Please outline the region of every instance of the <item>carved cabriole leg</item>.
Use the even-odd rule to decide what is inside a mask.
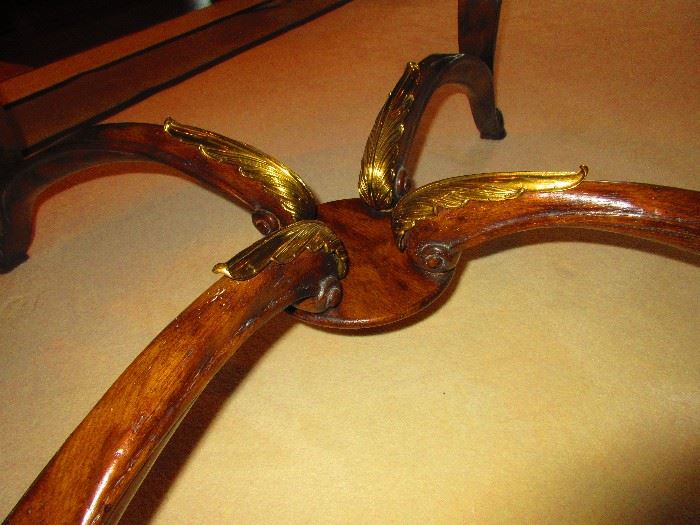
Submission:
[[[2,190],[0,216],[0,271],[8,271],[26,259],[32,235],[34,213],[38,197],[45,191],[87,167],[116,162],[138,160],[152,161],[176,168],[193,181],[251,210],[255,224],[265,235],[299,219],[313,219],[316,214],[316,203],[312,194],[297,175],[279,162],[250,146],[204,130],[180,125],[168,119],[165,127],[151,124],[112,124],[88,128],[20,163]]]
[[[478,57],[487,64],[493,72],[494,57],[501,4],[500,0],[459,0],[458,9],[458,29],[459,49],[461,53],[468,54]]]
[[[465,87],[474,120],[482,138],[498,140],[504,138],[506,134],[501,113],[496,106],[491,71],[483,61],[473,56],[460,54],[448,55],[441,54],[428,56],[418,64],[409,62],[404,74],[390,94],[376,120],[367,142],[362,160],[359,186],[360,196],[371,207],[377,210],[390,210],[410,188],[410,177],[406,165],[413,141],[427,103],[439,87],[448,84],[456,84]]]
[[[342,278],[345,264],[342,247],[329,229],[317,221],[302,221],[292,226],[294,233],[263,239],[228,263],[216,266],[217,271],[232,276],[220,279],[199,297],[159,334],[122,374],[71,435],[28,490],[7,519],[7,524],[66,523],[116,523],[143,479],[172,434],[205,387],[243,342],[265,323],[288,306],[307,298],[319,305],[332,303],[339,293],[323,285],[330,278]]]

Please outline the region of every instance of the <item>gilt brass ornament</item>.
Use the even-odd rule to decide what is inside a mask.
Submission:
[[[222,274],[234,280],[241,281],[249,280],[255,276],[272,262],[279,264],[288,264],[298,257],[305,249],[314,252],[321,250],[334,256],[336,261],[338,277],[342,279],[347,274],[347,255],[343,245],[330,228],[320,221],[307,220],[294,223],[256,242],[225,263],[218,263],[214,267],[212,272]]]
[[[182,124],[169,117],[165,120],[164,131],[183,142],[196,145],[202,155],[216,161],[236,165],[241,175],[258,181],[271,193],[279,199],[283,208],[293,216],[294,220],[313,219],[316,215],[316,200],[300,176],[284,164],[265,153],[245,143],[234,140],[214,132]]]
[[[404,196],[392,211],[392,227],[397,244],[402,251],[405,247],[405,236],[418,222],[437,216],[440,209],[461,208],[471,201],[501,201],[516,198],[526,192],[544,192],[561,191],[576,187],[584,179],[588,172],[588,167],[583,165],[575,172],[533,172],[525,171],[488,173],[468,175],[439,180],[421,187]]]
[[[394,167],[399,149],[399,142],[404,132],[405,127],[404,122],[411,109],[414,101],[416,88],[420,81],[420,69],[417,63],[409,62],[402,77],[394,89],[377,117],[367,141],[361,163],[361,168],[359,184],[359,192],[362,199],[369,206],[377,210],[387,210],[392,207],[394,200],[393,194],[394,182],[397,175]]]

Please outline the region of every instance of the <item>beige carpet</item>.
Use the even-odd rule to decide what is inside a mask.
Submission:
[[[450,296],[419,322],[365,335],[319,331],[281,316],[244,346],[203,395],[168,446],[126,514],[124,523],[612,523],[689,523],[700,519],[700,258],[635,241],[574,231],[529,235],[469,254]],[[186,181],[136,166],[123,175],[98,178],[47,200],[39,210],[30,261],[0,279],[0,393],[6,402],[0,416],[0,516],[6,514],[75,426],[128,363],[185,306],[216,278],[208,270],[258,238],[246,212]],[[635,180],[700,189],[697,168],[700,164],[700,4],[693,0],[558,1],[504,2],[496,62],[497,94],[509,134],[503,142],[479,141],[464,95],[446,88],[430,105],[416,177],[418,183],[465,173],[517,169],[572,169],[587,162],[591,179]],[[361,154],[374,118],[407,61],[456,50],[456,1],[358,0],[142,102],[111,120],[161,122],[167,115],[252,143],[295,167],[322,201],[355,196]],[[124,173],[125,169],[104,168],[102,174]]]

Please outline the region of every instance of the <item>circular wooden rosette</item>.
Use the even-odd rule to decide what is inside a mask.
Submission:
[[[453,272],[429,274],[415,267],[406,253],[399,250],[392,236],[390,214],[377,212],[369,208],[359,199],[347,199],[321,204],[318,210],[318,218],[329,226],[343,243],[347,251],[349,263],[348,275],[342,280],[343,296],[338,306],[318,314],[295,309],[291,315],[311,324],[329,328],[356,329],[375,327],[399,321],[419,312],[435,300],[450,282]]]

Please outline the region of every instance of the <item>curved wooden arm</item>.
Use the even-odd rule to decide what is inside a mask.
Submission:
[[[22,162],[1,186],[0,229],[0,272],[10,270],[27,258],[27,251],[31,242],[34,215],[38,197],[46,190],[81,170],[93,166],[123,161],[144,160],[157,162],[177,169],[193,181],[254,212],[253,222],[265,234],[296,220],[313,218],[315,211],[307,213],[302,217],[296,217],[274,192],[260,180],[242,175],[237,164],[229,161],[223,162],[202,154],[196,144],[186,143],[166,133],[161,125],[127,123],[104,125],[88,128]],[[314,198],[309,194],[302,197],[307,200],[304,204],[309,210],[315,210]]]
[[[334,257],[322,251],[314,252],[305,251],[291,265],[270,264],[253,279],[241,282],[226,278],[220,279],[178,316],[135,360],[117,380],[67,440],[26,493],[7,519],[7,523],[79,523],[92,524],[117,522],[133,494],[173,432],[206,385],[243,342],[264,323],[288,306],[317,293],[323,278],[338,275]]]
[[[419,63],[409,63],[403,75],[390,94],[376,120],[367,142],[362,160],[359,187],[360,195],[367,205],[377,210],[390,210],[402,196],[409,191],[411,184],[407,166],[409,154],[426,106],[436,89],[445,84],[458,84],[464,87],[468,96],[474,120],[483,139],[501,139],[505,137],[502,115],[495,105],[495,97],[491,71],[483,61],[473,56],[458,54],[448,55],[438,54],[427,57]]]
[[[558,227],[581,228],[606,231],[650,240],[688,250],[700,252],[700,192],[676,188],[637,183],[585,181],[574,188],[563,191],[525,193],[514,199],[497,202],[485,202],[471,201],[461,208],[442,210],[437,216],[417,223],[407,236],[407,250],[422,268],[433,271],[445,271],[453,267],[459,254],[463,249],[475,246],[495,238],[531,229]]]
[[[413,104],[404,124],[405,128],[399,144],[396,169],[398,174],[401,167],[405,167],[405,163],[426,106],[436,90],[443,85],[456,84],[464,88],[468,97],[474,121],[482,139],[500,140],[507,136],[502,115],[496,106],[492,73],[486,63],[474,56],[461,54],[435,54],[427,57],[419,63],[420,73],[420,81],[415,91]]]

